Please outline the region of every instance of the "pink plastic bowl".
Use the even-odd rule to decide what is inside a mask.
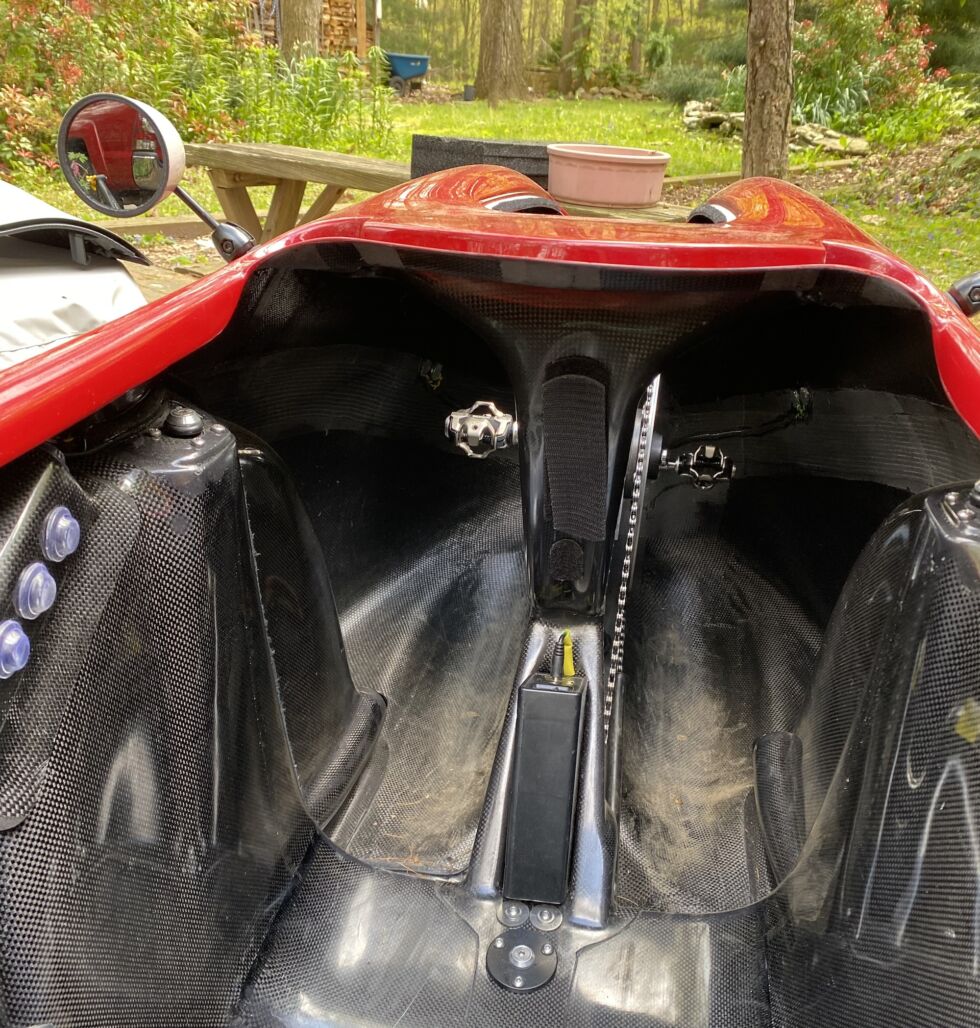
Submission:
[[[663,152],[638,148],[584,144],[561,143],[548,145],[549,163],[549,190],[557,199],[584,205],[637,207],[654,205],[660,200],[669,155]]]

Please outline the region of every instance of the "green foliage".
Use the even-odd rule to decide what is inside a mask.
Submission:
[[[338,59],[311,58],[288,67],[277,54],[245,31],[246,0],[132,0],[95,4],[87,0],[0,0],[0,165],[31,164],[54,167],[53,151],[60,114],[79,96],[96,91],[120,92],[144,99],[169,115],[186,140],[258,139],[332,148],[384,151],[391,125],[391,100],[379,51],[364,69],[351,54]]]
[[[919,24],[914,5],[893,11],[885,0],[820,0],[815,21],[803,20],[796,31],[794,63],[795,87],[795,115],[801,119],[831,125],[846,130],[860,129],[865,113],[873,109],[877,114],[914,103],[926,80],[931,46],[927,39],[928,29]]]
[[[951,73],[962,72],[980,73],[980,0],[920,0],[920,16],[923,22],[931,27],[935,48],[931,56],[931,65],[934,69],[947,68]]]
[[[724,77],[724,87],[720,99],[720,106],[727,111],[745,111],[745,93],[747,73],[746,64],[741,64],[727,72]]]
[[[870,141],[886,148],[892,148],[936,141],[951,132],[965,127],[978,106],[974,98],[963,89],[945,85],[933,80],[924,85],[912,103],[892,109],[879,118],[866,132]]]
[[[649,33],[646,42],[644,55],[647,69],[652,73],[671,64],[673,48],[673,37],[665,26],[661,24]]]
[[[672,103],[682,104],[690,100],[719,99],[725,93],[725,84],[720,70],[711,68],[702,68],[689,65],[674,64],[660,70],[653,80],[652,85],[657,96]]]
[[[931,62],[934,68],[946,68],[952,73],[969,73],[980,74],[980,15],[970,31],[959,29],[937,32],[933,37],[936,46],[931,57]]]
[[[739,32],[725,35],[709,41],[704,50],[706,60],[710,63],[717,64],[729,68],[745,65],[747,60],[746,51],[748,45],[744,29]]]

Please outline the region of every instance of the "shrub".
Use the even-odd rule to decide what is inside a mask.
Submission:
[[[724,91],[724,82],[718,69],[699,68],[688,65],[670,65],[659,72],[655,77],[652,84],[654,92],[660,98],[673,103],[681,104],[691,100],[703,100],[720,98]]]
[[[886,0],[822,0],[817,19],[801,21],[796,32],[794,66],[797,116],[804,120],[834,125],[845,130],[859,127],[863,114],[871,109],[881,112],[913,103],[928,77],[929,57],[932,47],[928,40],[928,27],[920,25],[913,6],[893,14]]]
[[[646,41],[644,54],[646,65],[649,71],[653,72],[670,65],[673,51],[673,37],[663,24],[651,31]]]
[[[290,67],[245,30],[246,0],[131,0],[95,4],[88,0],[0,0],[0,165],[51,165],[60,114],[79,96],[96,91],[120,92],[144,99],[170,116],[186,140],[253,139],[346,149],[384,149],[391,126],[390,93],[382,84],[385,79],[380,53],[373,54],[370,66],[362,69],[355,58],[312,58]]]
[[[946,86],[936,81],[930,81],[924,85],[912,103],[899,108],[893,108],[869,127],[866,133],[870,141],[887,148],[937,141],[948,133],[966,126],[970,116],[976,109],[976,101],[964,90]]]
[[[745,93],[747,69],[745,64],[740,64],[724,74],[724,87],[720,99],[720,106],[727,111],[745,111]]]
[[[729,68],[745,65],[747,60],[747,41],[744,29],[740,32],[710,40],[704,50],[706,61]]]
[[[935,47],[931,59],[933,66],[940,68],[947,68],[952,72],[980,73],[980,31],[975,30],[971,32],[948,32],[934,34]]]

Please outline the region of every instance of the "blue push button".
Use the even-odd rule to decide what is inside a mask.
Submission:
[[[14,620],[6,620],[0,623],[0,679],[7,679],[27,665],[30,655],[30,640],[20,623]]]
[[[51,510],[44,521],[41,543],[44,555],[49,561],[60,562],[75,552],[80,544],[80,524],[66,506],[58,506]]]
[[[55,601],[57,590],[57,583],[48,568],[42,562],[34,562],[26,567],[19,576],[14,590],[13,602],[16,612],[24,619],[33,620],[50,609]]]

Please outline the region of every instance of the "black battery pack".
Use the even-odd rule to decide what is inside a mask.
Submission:
[[[561,904],[567,891],[584,709],[584,680],[578,677],[563,680],[540,674],[519,686],[515,752],[504,862],[503,891],[504,897],[534,903]]]

